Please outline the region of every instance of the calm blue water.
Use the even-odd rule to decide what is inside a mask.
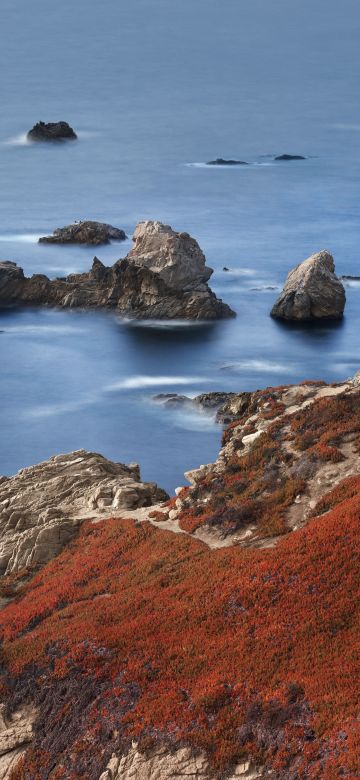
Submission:
[[[357,91],[360,79],[360,7],[358,1],[313,0],[290,4],[287,0],[122,0],[67,0],[50,6],[47,0],[1,0],[0,89],[0,258],[16,260],[29,273],[42,271],[52,276],[87,269],[92,261],[91,249],[39,246],[36,237],[73,220],[91,218],[112,222],[131,235],[137,220],[155,218],[196,236],[214,270],[212,288],[236,310],[238,319],[208,327],[165,328],[127,327],[112,314],[45,311],[0,312],[1,397],[0,412],[0,473],[8,474],[60,451],[83,447],[101,452],[116,460],[141,462],[143,478],[154,479],[170,490],[183,481],[183,470],[214,458],[221,433],[207,418],[166,411],[150,401],[153,394],[162,391],[191,393],[219,389],[243,390],[309,378],[342,379],[359,369],[360,284],[349,287],[345,320],[338,327],[288,328],[267,317],[277,291],[263,289],[270,285],[280,287],[289,268],[313,252],[326,247],[334,253],[338,273],[360,274],[359,257],[360,178],[360,107]],[[80,135],[77,143],[54,146],[24,145],[23,134],[38,120],[67,119]],[[192,165],[218,156],[243,158],[254,165],[223,170]],[[109,264],[129,250],[130,243],[98,249],[98,256]],[[274,163],[266,156],[286,152],[311,156],[305,162]]]

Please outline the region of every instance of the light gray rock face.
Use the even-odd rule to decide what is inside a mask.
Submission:
[[[23,469],[11,478],[0,478],[0,576],[29,567],[42,565],[57,555],[76,533],[81,522],[87,518],[100,518],[121,510],[132,510],[166,500],[167,494],[154,483],[144,483],[140,481],[139,467],[135,464],[128,466],[110,461],[100,455],[82,450],[63,455],[57,455],[38,465]]]
[[[307,321],[323,319],[340,319],[343,315],[346,299],[344,287],[341,282],[335,274],[335,267],[332,255],[325,250],[311,256],[293,269],[288,275],[283,291],[274,305],[271,312],[271,316],[281,319],[298,321],[302,320]]]
[[[51,280],[44,275],[37,274],[29,278],[25,277],[22,270],[13,263],[0,263],[0,304],[22,304],[85,308],[104,307],[114,309],[120,314],[129,318],[146,319],[171,319],[212,320],[235,316],[234,312],[213,293],[206,282],[213,271],[205,265],[205,258],[197,242],[185,233],[177,233],[169,227],[157,222],[145,222],[138,225],[134,234],[134,246],[125,258],[106,268],[98,258],[94,258],[93,265],[89,273],[71,274],[64,278]]]
[[[31,741],[33,737],[33,725],[36,715],[36,709],[30,705],[26,705],[15,712],[8,718],[5,713],[5,706],[0,703],[0,780],[7,780],[16,766]]]
[[[120,758],[114,755],[108,764],[107,768],[101,775],[99,780],[152,780],[168,780],[172,778],[179,780],[187,780],[191,778],[201,780],[219,780],[219,775],[211,769],[204,754],[195,754],[188,748],[181,748],[170,754],[165,748],[157,748],[147,756],[138,751],[135,743],[128,754]],[[228,777],[228,780],[261,780],[265,775],[261,769],[257,769],[248,760],[236,766]]]
[[[158,275],[170,289],[186,291],[205,290],[205,286],[213,272],[212,268],[207,267],[205,257],[196,240],[187,233],[177,233],[169,226],[156,221],[146,221],[138,223],[133,236],[134,246],[128,254],[127,259],[138,267],[147,268]]]

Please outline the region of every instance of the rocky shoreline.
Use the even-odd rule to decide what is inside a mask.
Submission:
[[[24,777],[21,770],[38,768],[40,760],[60,772],[82,771],[89,780],[130,780],[134,775],[141,780],[172,777],[185,780],[190,773],[200,780],[220,780],[225,774],[214,766],[211,750],[200,749],[196,734],[199,707],[210,735],[219,719],[235,708],[234,746],[241,739],[242,755],[225,766],[227,779],[261,780],[273,773],[281,742],[289,744],[286,768],[275,773],[278,780],[295,777],[304,745],[316,741],[311,708],[305,696],[297,647],[290,651],[297,657],[297,679],[288,689],[285,705],[274,693],[271,699],[271,718],[258,691],[247,698],[246,688],[235,695],[230,685],[204,691],[195,706],[198,671],[194,689],[188,675],[193,663],[187,660],[186,683],[177,682],[177,666],[169,667],[174,650],[166,665],[167,686],[175,685],[178,724],[192,711],[192,729],[179,739],[164,730],[147,727],[139,740],[118,730],[125,713],[131,722],[142,696],[153,698],[158,684],[161,706],[165,709],[159,657],[150,655],[162,640],[154,599],[165,598],[166,609],[160,614],[167,638],[161,652],[167,654],[171,625],[170,606],[181,600],[184,559],[190,561],[189,575],[209,616],[214,607],[223,629],[212,635],[220,637],[230,624],[232,638],[239,622],[238,642],[251,629],[251,594],[256,590],[260,601],[270,595],[266,616],[282,598],[284,615],[292,584],[316,577],[317,610],[319,606],[322,559],[327,553],[320,547],[319,556],[311,535],[323,526],[331,535],[332,505],[357,495],[360,472],[359,413],[360,373],[351,380],[333,385],[315,381],[246,393],[205,393],[192,400],[182,396],[178,400],[216,413],[220,422],[227,421],[222,448],[216,461],[185,474],[191,486],[179,488],[172,500],[154,483],[141,483],[138,466],[113,463],[99,455],[82,451],[57,456],[0,481],[1,569],[0,581],[3,631],[22,647],[23,632],[41,655],[41,666],[14,661],[6,638],[4,659],[10,665],[12,677],[6,672],[0,728],[0,779]],[[105,670],[114,663],[105,628],[125,631],[125,640],[134,651],[143,632],[129,633],[120,615],[129,598],[135,600],[127,619],[133,622],[148,598],[153,618],[146,624],[144,658],[130,673],[142,682],[126,677],[125,689],[120,685],[121,675],[107,684]],[[250,560],[249,586],[239,591],[237,581],[226,597],[232,568],[240,565],[238,578]],[[76,651],[49,644],[52,621],[61,620],[55,637],[72,637]],[[176,626],[190,608],[195,616],[200,607],[185,589],[185,603],[175,621]],[[292,556],[299,546],[307,561],[292,572]],[[288,576],[284,599],[274,578],[281,566],[284,570],[279,581]],[[219,658],[222,678],[231,647],[225,643]],[[102,672],[92,681],[89,663],[99,657]],[[86,664],[82,669],[81,625],[85,619]],[[201,591],[220,575],[222,584],[203,597]],[[101,712],[100,729],[92,731],[93,712]],[[99,628],[86,627],[91,615],[104,629],[100,639]],[[327,761],[327,753],[321,742],[315,742],[322,761]],[[200,656],[192,638],[189,646],[201,669]],[[267,573],[275,547],[279,550],[272,573]],[[317,562],[316,574],[306,571],[315,555]],[[186,647],[188,640],[184,625],[178,630]],[[175,403],[177,397],[164,395],[159,401]],[[138,567],[146,567],[140,578],[142,593],[138,590]],[[85,753],[76,747],[84,738],[88,747]],[[241,558],[241,548],[247,548],[247,555],[268,557]],[[271,664],[271,639],[264,662]],[[65,742],[59,733],[59,723],[67,730]],[[263,622],[257,622],[253,630],[264,631]],[[109,734],[108,742],[102,737],[105,724]],[[286,743],[294,728],[296,741]],[[155,576],[155,590],[146,592]],[[216,553],[231,555],[230,563]],[[295,541],[307,532],[303,545]],[[120,585],[114,613],[113,599]],[[139,709],[143,723],[147,709]],[[350,533],[350,508],[346,534]],[[74,600],[78,588],[85,590]],[[57,587],[62,596],[52,596]],[[209,576],[201,571],[209,565]],[[182,646],[175,651],[181,659]],[[116,729],[111,719],[116,712]],[[78,712],[79,702],[86,716]]]

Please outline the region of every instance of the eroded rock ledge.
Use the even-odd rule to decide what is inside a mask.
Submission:
[[[102,517],[107,514],[149,506],[167,498],[167,494],[154,483],[140,482],[140,473],[138,464],[127,465],[110,461],[98,454],[80,450],[68,454],[55,456],[37,465],[23,469],[11,478],[0,477],[0,575],[9,574],[23,569],[42,565],[53,558],[74,537],[83,519]]]
[[[213,293],[207,283],[213,272],[206,264],[205,257],[197,242],[186,233],[174,232],[171,227],[157,222],[146,221],[138,224],[133,237],[133,247],[125,258],[116,262],[112,267],[105,267],[98,258],[94,258],[91,270],[87,273],[70,275],[64,278],[51,280],[44,275],[34,275],[30,278],[25,277],[22,269],[10,261],[0,263],[0,304],[24,304],[82,308],[101,307],[115,309],[124,316],[136,318],[212,320],[234,316],[234,312]]]
[[[135,742],[133,746],[125,756],[119,758],[114,754],[109,763],[106,770],[101,774],[99,780],[129,780],[134,777],[138,780],[168,780],[172,778],[179,780],[188,780],[192,778],[196,780],[218,780],[204,754],[195,754],[190,748],[181,748],[171,753],[165,748],[158,748],[146,755],[139,751]],[[250,762],[246,761],[236,766],[226,780],[261,780],[265,775],[262,770],[254,767]]]

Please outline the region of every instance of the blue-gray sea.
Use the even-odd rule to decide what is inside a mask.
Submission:
[[[183,480],[183,470],[214,459],[222,432],[209,418],[184,411],[168,411],[151,400],[156,392],[198,393],[213,390],[245,390],[311,378],[338,381],[359,369],[360,282],[348,285],[345,321],[335,326],[287,327],[269,319],[269,311],[289,269],[315,251],[326,248],[333,252],[339,274],[359,274],[360,160],[360,0],[232,0],[62,0],[61,4],[40,0],[1,0],[0,55],[0,259],[16,260],[28,274],[41,271],[53,277],[89,268],[93,255],[91,248],[38,245],[36,238],[76,219],[101,219],[124,229],[130,237],[139,220],[157,219],[195,236],[214,270],[212,288],[237,311],[236,319],[205,327],[174,324],[130,327],[113,313],[37,310],[0,311],[0,474],[9,474],[54,454],[84,447],[119,461],[140,461],[143,476],[171,490]],[[25,132],[38,121],[68,120],[78,133],[78,142],[57,145],[25,144]],[[109,265],[128,251],[131,241],[98,249],[97,255]],[[200,165],[219,156],[241,159],[253,164],[231,169]],[[273,162],[274,154],[302,154],[309,159],[288,163]]]

